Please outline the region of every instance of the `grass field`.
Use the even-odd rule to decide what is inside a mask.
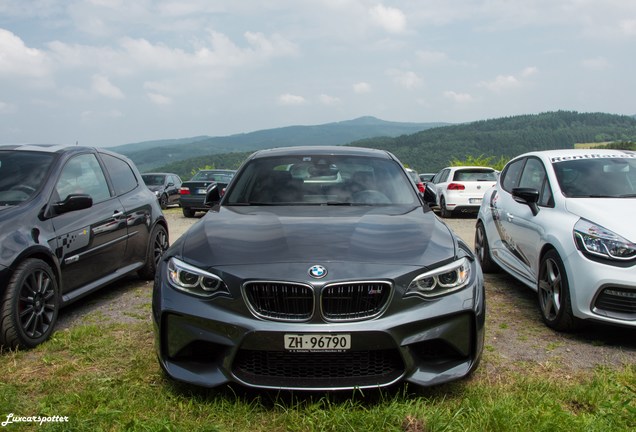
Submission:
[[[175,384],[165,378],[155,358],[151,322],[98,324],[87,317],[86,323],[55,333],[52,339],[32,351],[6,352],[0,356],[0,422],[9,422],[9,416],[67,417],[68,422],[47,422],[37,425],[33,422],[5,423],[3,430],[82,431],[447,431],[630,431],[636,428],[636,365],[616,369],[600,368],[592,372],[554,379],[555,374],[542,374],[541,365],[529,365],[527,373],[510,372],[504,367],[483,367],[501,365],[505,360],[497,357],[497,353],[486,350],[480,368],[468,379],[429,389],[419,389],[403,386],[390,389],[339,394],[310,394],[259,392],[228,388],[217,390],[196,389]]]

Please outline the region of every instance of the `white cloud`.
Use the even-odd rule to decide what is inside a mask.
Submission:
[[[525,77],[529,77],[537,74],[538,72],[538,68],[534,67],[527,67],[521,72],[521,76],[525,78]]]
[[[627,36],[636,36],[636,19],[632,19],[628,20],[621,20],[619,23],[619,27],[622,33]]]
[[[332,105],[336,105],[340,103],[341,101],[339,98],[324,94],[321,94],[319,98],[321,103],[328,106]]]
[[[284,105],[301,105],[305,103],[306,101],[304,97],[287,93],[283,94],[278,97],[279,104]]]
[[[0,114],[8,114],[13,113],[16,111],[16,107],[14,105],[0,101]]]
[[[428,64],[437,64],[445,62],[448,60],[447,54],[442,52],[436,51],[416,51],[416,57],[421,63]]]
[[[480,83],[482,86],[487,88],[492,91],[499,92],[518,87],[520,84],[519,80],[515,76],[509,75],[498,75],[493,81],[485,82]]]
[[[119,110],[97,111],[87,110],[80,113],[80,115],[83,121],[93,121],[97,120],[98,121],[105,118],[119,118],[123,117],[123,113]]]
[[[589,70],[601,71],[608,69],[609,65],[608,60],[604,57],[600,56],[599,57],[584,59],[582,62],[583,67]]]
[[[371,91],[371,86],[369,83],[363,82],[358,82],[353,85],[353,91],[358,94],[363,94],[372,92]]]
[[[423,81],[415,72],[411,71],[403,71],[392,69],[387,72],[387,74],[392,77],[394,82],[400,86],[406,89],[411,90],[418,88],[422,86]]]
[[[378,4],[369,10],[369,15],[373,23],[390,33],[403,33],[406,29],[406,15],[399,9],[391,7],[386,7],[380,4]]]
[[[270,37],[269,38],[262,33],[245,32],[244,36],[247,41],[261,56],[268,57],[278,57],[292,55],[296,55],[298,50],[297,46],[280,35],[275,34]]]
[[[510,75],[498,75],[494,80],[480,83],[480,86],[495,92],[499,93],[521,87],[526,83],[523,79],[528,78],[538,73],[538,68],[534,67],[526,67],[518,76]]]
[[[100,75],[94,75],[92,78],[92,89],[99,94],[106,97],[113,99],[121,99],[125,98],[123,92],[117,87],[111,83],[107,76]]]
[[[158,93],[148,92],[147,95],[150,100],[156,105],[168,105],[172,104],[172,99],[169,97]]]
[[[466,93],[459,93],[452,91],[446,91],[443,93],[445,97],[454,101],[454,102],[461,103],[465,103],[472,102],[473,98],[470,94]]]
[[[39,78],[48,75],[50,71],[50,65],[45,53],[37,49],[27,47],[22,39],[11,32],[0,28],[0,75],[6,75],[25,76]]]

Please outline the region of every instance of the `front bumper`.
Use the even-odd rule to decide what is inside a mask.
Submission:
[[[590,260],[577,250],[564,261],[566,268],[571,295],[572,311],[577,318],[636,328],[636,265],[620,267]]]
[[[205,387],[213,387],[232,382],[259,388],[298,390],[338,390],[381,387],[404,381],[423,386],[435,385],[465,377],[478,365],[483,347],[485,311],[483,280],[480,270],[476,275],[471,285],[459,292],[433,300],[414,298],[403,299],[396,288],[391,306],[378,318],[362,321],[338,323],[315,320],[301,323],[281,322],[260,319],[249,313],[242,298],[201,300],[175,290],[164,281],[156,281],[153,297],[153,316],[157,353],[161,366],[169,376],[177,380]],[[303,335],[310,334],[351,335],[351,349],[340,351],[284,350],[285,334]],[[396,311],[395,302],[404,302]]]

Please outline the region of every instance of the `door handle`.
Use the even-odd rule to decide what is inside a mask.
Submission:
[[[122,219],[120,218],[124,217],[124,213],[120,211],[116,210],[113,214],[113,218],[118,219]]]
[[[510,213],[506,213],[506,215],[508,222],[512,222],[514,218],[514,215]]]

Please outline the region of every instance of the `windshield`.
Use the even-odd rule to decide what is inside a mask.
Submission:
[[[605,158],[558,161],[553,164],[558,181],[564,195],[568,197],[607,197],[611,198],[622,197],[636,197],[636,158],[609,157]]]
[[[0,151],[0,206],[15,205],[27,200],[33,196],[43,183],[47,172],[54,156],[48,153],[44,153],[27,151]]]
[[[227,171],[200,171],[192,177],[191,181],[213,181],[226,184],[230,182],[234,174],[233,172]]]
[[[244,168],[226,195],[225,205],[366,205],[415,204],[420,203],[402,167],[395,161],[381,158],[337,155],[299,155],[262,158],[251,160]]]
[[[147,186],[162,186],[164,183],[165,177],[164,175],[148,174],[142,174],[142,178],[144,182]]]

